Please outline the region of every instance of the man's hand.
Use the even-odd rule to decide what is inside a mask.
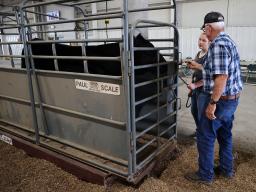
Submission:
[[[186,65],[187,63],[188,68],[193,69],[202,70],[202,65],[197,63],[198,62],[196,62],[192,60],[188,60],[190,61],[185,61]]]
[[[194,83],[190,83],[187,87],[189,88],[187,89],[193,90],[197,88],[195,84]]]
[[[227,82],[228,75],[224,74],[214,75],[214,85],[213,92],[211,96],[211,97],[214,101],[218,101],[220,98],[226,85],[226,80]],[[212,120],[216,118],[216,116],[214,114],[216,110],[216,104],[208,104],[207,108],[205,112],[208,119]]]
[[[216,109],[216,104],[208,104],[208,105],[205,112],[208,119],[212,120],[216,119],[216,117],[214,113],[215,113]]]
[[[193,94],[191,89],[190,91],[189,89],[188,97],[192,97],[192,93]]]

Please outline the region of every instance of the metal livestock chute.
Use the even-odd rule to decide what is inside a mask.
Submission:
[[[178,41],[178,32],[176,26],[176,5],[174,0],[163,4],[157,4],[142,8],[132,9],[128,6],[128,0],[112,2],[118,3],[118,8],[111,9],[107,7],[112,1],[101,0],[79,1],[60,0],[48,1],[33,1],[25,0],[13,12],[1,13],[1,21],[0,100],[0,139],[25,150],[29,154],[50,160],[67,170],[85,179],[98,183],[104,182],[112,176],[124,179],[133,183],[137,183],[146,175],[150,174],[160,159],[170,153],[175,144],[177,121],[177,105]],[[144,12],[156,13],[163,10],[168,11],[168,22],[162,22],[151,20],[138,20],[130,25],[129,20],[133,14]],[[79,63],[83,71],[61,70],[65,63],[69,63],[69,67]],[[108,45],[118,47],[118,53],[111,47],[110,53],[103,53]],[[138,31],[147,31],[148,37],[138,34]],[[100,50],[104,48],[100,53],[90,53],[91,49]],[[39,68],[39,64],[44,67],[49,64],[53,69]],[[75,15],[72,19],[67,15],[71,12]],[[62,10],[55,12],[56,7]],[[115,74],[110,72],[119,69]],[[97,12],[96,6],[102,10]],[[69,51],[63,55],[64,49]]]

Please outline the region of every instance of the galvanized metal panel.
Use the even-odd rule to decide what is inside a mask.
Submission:
[[[114,158],[119,158],[127,161],[128,155],[127,143],[126,136],[126,130],[117,128],[111,126],[98,123],[72,116],[68,114],[64,114],[54,111],[46,110],[44,111],[46,115],[48,128],[51,136],[57,137],[59,139],[63,142],[67,142],[73,146],[77,146],[82,149],[87,150],[94,151],[97,155],[97,153],[101,153],[103,157],[105,155],[111,156]],[[101,109],[107,113],[106,109],[103,108]]]
[[[11,97],[17,97],[21,99],[30,100],[29,95],[29,89],[28,87],[26,71],[21,69],[20,69],[0,68],[0,80],[1,84],[0,89],[0,95],[5,95]]]
[[[29,104],[30,102],[28,85],[27,81],[26,70],[16,69],[0,68],[0,80],[1,84],[0,89],[0,120],[9,122],[31,129],[33,132],[32,125],[32,115],[31,108]]]
[[[43,72],[38,75],[39,84],[41,92],[42,98],[43,103],[75,111],[92,115],[95,115],[112,120],[120,121],[125,122],[125,110],[123,94],[123,87],[120,82],[115,82],[112,80],[107,80],[103,78],[98,78],[97,80],[93,78],[88,79],[88,77],[80,75],[60,75],[52,73]],[[75,84],[75,79],[87,80],[92,81],[99,82],[103,82],[120,85],[120,95],[113,95],[101,93],[98,93],[91,91],[76,89]]]
[[[42,103],[50,106],[57,107],[77,113],[92,115],[125,124],[125,111],[123,87],[119,80],[119,82],[113,82],[113,80],[107,80],[103,78],[97,80],[97,82],[106,82],[120,85],[120,95],[113,95],[77,89],[75,86],[75,79],[88,80],[92,81],[95,80],[82,75],[62,75],[45,72],[40,72],[38,75],[39,84],[42,98]],[[127,160],[128,155],[127,150],[126,130],[125,126],[111,125],[107,122],[90,119],[68,113],[64,111],[59,111],[45,106],[45,109],[47,123],[50,134],[63,140],[94,150],[119,158]]]

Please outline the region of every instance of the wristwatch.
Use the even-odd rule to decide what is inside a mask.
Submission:
[[[218,101],[216,101],[212,98],[211,97],[209,104],[213,105],[218,103]]]

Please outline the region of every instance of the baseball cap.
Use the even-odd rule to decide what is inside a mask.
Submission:
[[[221,13],[217,12],[210,12],[206,14],[204,18],[204,23],[202,27],[201,28],[202,30],[205,26],[205,24],[219,22],[224,22],[224,17]]]

